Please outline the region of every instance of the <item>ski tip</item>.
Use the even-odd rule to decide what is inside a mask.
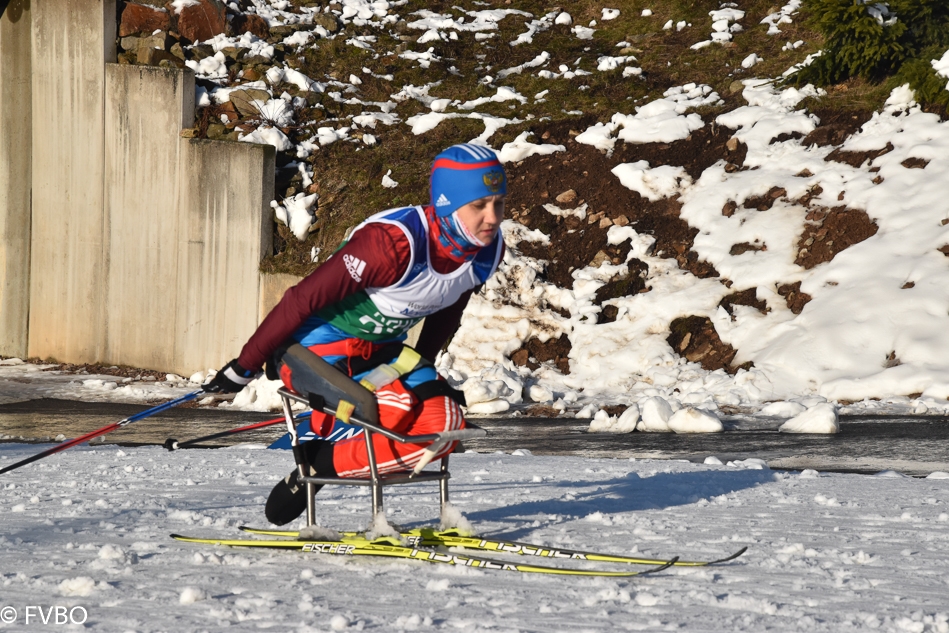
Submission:
[[[740,549],[730,556],[717,562],[727,562],[736,559],[744,554],[748,549],[748,545]]]

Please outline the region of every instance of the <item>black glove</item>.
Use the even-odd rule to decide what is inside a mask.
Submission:
[[[240,391],[251,381],[257,376],[257,373],[245,369],[239,365],[236,359],[230,362],[218,372],[209,381],[202,385],[203,390],[208,393],[235,393]]]

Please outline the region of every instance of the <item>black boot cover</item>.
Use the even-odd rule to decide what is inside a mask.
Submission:
[[[306,485],[298,481],[299,477],[298,469],[294,468],[292,472],[275,486],[268,497],[265,507],[265,516],[270,523],[280,526],[287,524],[299,517],[307,509]],[[302,445],[304,453],[312,471],[321,476],[335,476],[336,472],[333,466],[333,444],[323,440],[312,440]],[[317,486],[317,492],[323,486]]]

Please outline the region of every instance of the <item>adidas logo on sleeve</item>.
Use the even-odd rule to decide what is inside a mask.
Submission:
[[[343,261],[349,273],[354,280],[358,282],[362,282],[362,275],[366,266],[366,262],[348,254],[343,254]]]

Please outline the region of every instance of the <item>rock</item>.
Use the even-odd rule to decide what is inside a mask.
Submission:
[[[322,27],[330,33],[336,33],[339,29],[339,23],[335,15],[324,13],[316,13],[313,18],[313,24]]]
[[[555,198],[558,203],[564,204],[568,204],[574,202],[577,198],[577,194],[574,189],[570,189],[565,191],[560,194]]]
[[[178,33],[192,42],[199,42],[208,40],[217,35],[225,33],[227,26],[225,6],[220,0],[195,0],[196,4],[191,5],[181,8],[177,15]]]
[[[287,37],[296,32],[296,29],[291,26],[283,25],[270,27],[270,33],[269,40],[273,43],[280,43]]]
[[[605,262],[611,263],[611,258],[605,251],[601,250],[595,254],[594,258],[590,261],[590,266],[597,268],[601,266]]]
[[[208,139],[222,139],[228,131],[224,124],[218,123],[210,123],[207,128],[206,134]]]
[[[234,106],[241,117],[257,117],[260,112],[254,101],[259,101],[265,104],[271,97],[267,91],[258,89],[243,89],[234,91],[229,94],[229,100]],[[243,78],[247,79],[247,72]]]
[[[265,40],[269,38],[271,34],[269,25],[265,19],[258,15],[248,14],[239,14],[232,19],[231,25],[235,35],[240,35],[244,33],[249,32],[261,39]]]
[[[122,37],[138,33],[151,33],[157,30],[168,31],[171,26],[171,16],[167,10],[156,8],[135,3],[126,3],[125,7],[122,12],[118,35]]]
[[[215,53],[214,49],[209,45],[202,44],[193,46],[190,50],[193,59],[198,60],[213,56]]]
[[[607,227],[612,226],[613,222],[610,218],[605,217],[600,220],[599,225],[598,225],[600,229],[609,228]]]
[[[184,61],[186,57],[184,50],[180,43],[176,42],[170,47],[169,52],[176,57]]]
[[[171,45],[174,42],[167,32],[162,31],[140,38],[139,48],[150,48],[162,50],[167,50]]]
[[[167,51],[154,48],[140,48],[137,54],[137,63],[152,66],[159,66],[169,68],[185,68],[184,60],[179,58]]]
[[[730,151],[736,151],[738,148],[738,142],[737,138],[733,137],[726,142],[726,148]]]
[[[220,50],[225,56],[228,59],[232,61],[237,61],[243,58],[247,51],[247,49],[239,47],[226,47]]]
[[[142,38],[138,37],[128,36],[120,39],[120,45],[124,51],[133,52],[139,48]]]
[[[629,225],[629,219],[625,215],[621,215],[613,219],[613,224],[620,227]]]
[[[744,83],[739,80],[735,80],[730,83],[728,89],[731,94],[741,93],[744,89]]]

